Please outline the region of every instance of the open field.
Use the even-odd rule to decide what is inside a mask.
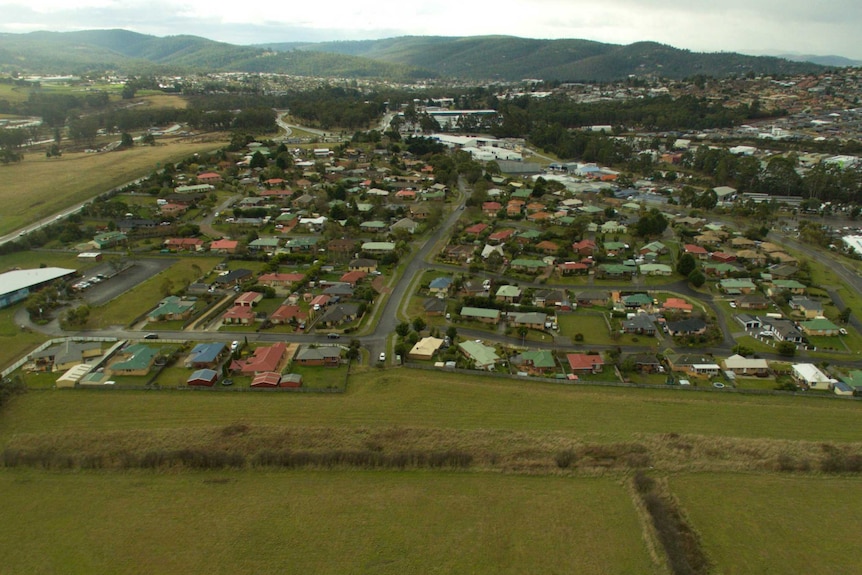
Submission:
[[[89,391],[33,392],[15,399],[6,409],[0,424],[0,444],[16,434],[153,429],[177,429],[228,425],[239,421],[296,428],[322,425],[340,428],[402,426],[469,430],[552,431],[571,434],[585,434],[603,441],[627,441],[640,434],[691,434],[719,437],[813,441],[856,442],[862,435],[862,403],[848,400],[777,396],[746,396],[720,392],[673,388],[665,390],[590,387],[561,383],[528,383],[510,380],[401,369],[371,370],[351,377],[346,395],[286,394]]]
[[[11,573],[103,572],[120,573],[330,573],[421,574],[430,573],[553,573],[606,574],[655,573],[626,490],[613,480],[543,478],[447,473],[381,472],[239,472],[171,474],[53,474],[3,471],[0,476],[3,491],[9,494],[0,512],[4,525],[15,526],[1,544],[5,570]]]
[[[789,477],[753,475],[722,474],[718,475],[686,475],[670,479],[670,489],[677,496],[691,521],[702,537],[705,549],[716,567],[716,573],[731,574],[766,573],[804,573],[812,575],[842,573],[858,573],[862,560],[862,547],[849,541],[853,534],[862,532],[862,495],[858,478],[834,477]]]
[[[21,163],[0,166],[0,199],[4,206],[3,215],[0,219],[0,234],[5,234],[49,216],[63,209],[87,200],[157,169],[157,165],[180,160],[192,154],[215,149],[224,142],[216,141],[190,143],[186,142],[172,141],[165,145],[149,146],[137,146],[127,151],[94,154],[76,153],[64,153],[63,157],[48,159],[42,154],[27,154]]]
[[[13,306],[0,310],[0,346],[2,346],[2,353],[0,353],[0,367],[5,367],[15,362],[18,358],[49,339],[48,336],[28,330],[24,332],[14,320],[15,314],[26,306],[26,302],[19,302]]]

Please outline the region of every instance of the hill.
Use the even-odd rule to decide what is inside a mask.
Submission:
[[[159,37],[122,30],[91,30],[75,32],[35,32],[27,34],[0,34],[0,70],[33,73],[80,73],[108,69],[137,73],[157,72],[174,73],[204,70],[210,71],[266,72],[310,76],[359,78],[372,77],[402,80],[441,76],[469,81],[515,81],[527,78],[566,81],[609,81],[622,79],[632,75],[683,78],[700,74],[719,77],[749,73],[786,74],[813,72],[821,69],[816,64],[762,56],[749,56],[733,53],[696,53],[652,42],[619,45],[576,39],[544,40],[503,36],[449,37],[431,36],[409,36],[378,40],[334,42],[309,44],[296,42],[253,46],[239,46],[188,35]]]
[[[131,73],[186,72],[202,70],[213,71],[268,72],[312,76],[396,78],[432,77],[433,73],[420,71],[411,66],[331,53],[302,51],[273,51],[259,47],[239,46],[190,35],[159,37],[122,30],[92,30],[75,32],[35,32],[27,34],[0,34],[0,71],[17,70],[30,73],[67,73],[78,74],[96,70],[117,70]]]
[[[577,39],[543,40],[503,36],[459,37],[427,37],[408,36],[380,40],[301,44],[266,44],[267,48],[275,50],[296,49],[337,53],[428,69],[440,75],[475,80],[505,80],[514,81],[526,78],[567,81],[608,81],[621,79],[631,75],[683,78],[701,74],[719,77],[750,72],[769,74],[788,74],[817,71],[820,67],[810,62],[794,62],[776,57],[750,56],[734,53],[696,53],[652,42],[640,42],[628,45],[617,45]]]

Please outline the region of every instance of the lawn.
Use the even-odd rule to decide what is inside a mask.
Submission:
[[[702,536],[706,551],[715,564],[715,572],[729,574],[770,573],[803,573],[810,575],[844,573],[858,573],[862,558],[862,547],[851,542],[852,534],[862,532],[862,495],[858,478],[796,476],[792,477],[720,474],[716,475],[687,475],[670,479],[670,490],[678,497],[690,520]]]
[[[323,425],[343,428],[401,426],[470,430],[478,429],[593,434],[607,440],[630,440],[633,434],[685,433],[717,437],[760,438],[814,441],[858,441],[862,433],[862,406],[858,402],[802,397],[749,396],[707,391],[610,388],[510,380],[400,368],[385,371],[371,370],[351,376],[347,394],[298,394],[222,394],[130,391],[98,395],[84,391],[33,392],[12,401],[0,422],[0,442],[4,443],[16,434],[64,433],[148,429],[192,429],[243,421],[294,428]]]
[[[362,573],[388,574],[465,573],[578,573],[582,575],[649,573],[654,570],[629,495],[617,481],[606,479],[578,479],[451,473],[360,471],[229,472],[169,474],[134,473],[115,475],[92,473],[70,474],[6,471],[0,473],[0,489],[8,494],[0,511],[0,520],[11,528],[1,544],[6,572],[14,573],[199,573],[224,574],[245,573],[325,574]]]
[[[2,345],[2,352],[0,352],[0,367],[5,367],[11,364],[23,355],[50,338],[40,333],[22,329],[14,320],[15,314],[26,306],[26,301],[0,310],[0,345]]]
[[[128,326],[137,318],[155,307],[165,294],[165,288],[169,287],[174,291],[185,285],[198,279],[201,273],[206,274],[216,266],[221,259],[217,257],[190,257],[186,258],[178,258],[174,264],[162,272],[135,287],[122,296],[111,301],[103,306],[92,309],[88,323],[88,328],[103,328],[116,325],[123,326]]]
[[[165,145],[151,146],[140,146],[120,152],[92,154],[78,153],[64,153],[62,157],[49,159],[42,153],[27,154],[21,163],[0,166],[0,199],[4,204],[3,216],[0,220],[0,235],[11,232],[23,226],[50,216],[63,209],[90,199],[115,187],[155,170],[157,165],[180,160],[195,153],[213,150],[223,143],[218,141],[193,143],[173,141]]]
[[[561,335],[574,339],[575,335],[579,333],[583,335],[583,340],[576,343],[603,345],[610,345],[614,343],[611,339],[605,317],[603,312],[574,312],[572,313],[562,313],[558,314],[558,321]]]

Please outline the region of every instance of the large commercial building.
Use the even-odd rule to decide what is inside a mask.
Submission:
[[[32,290],[58,279],[73,276],[77,270],[54,267],[41,268],[25,270],[16,270],[0,274],[0,308],[4,308],[24,299],[29,295]]]

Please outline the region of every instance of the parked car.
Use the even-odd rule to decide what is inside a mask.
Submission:
[[[340,338],[340,334],[336,333],[328,333],[327,336],[328,339],[338,339]]]
[[[385,352],[381,352],[379,356],[379,362],[383,363],[384,362],[386,361],[386,354]]]
[[[152,340],[157,339],[159,339],[159,334],[155,333],[149,333],[144,336],[144,339]]]

